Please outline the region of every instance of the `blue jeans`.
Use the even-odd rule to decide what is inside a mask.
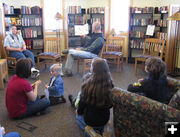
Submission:
[[[96,57],[97,57],[97,55],[90,52],[83,51],[81,50],[69,49],[69,51],[65,66],[65,71],[69,73],[72,73],[72,69],[74,64],[74,59],[77,58],[90,59]]]
[[[34,102],[30,101],[28,103],[27,109],[25,113],[18,118],[24,118],[30,116],[31,116],[37,113],[45,110],[48,109],[49,105],[50,107],[50,101],[46,98],[44,98],[40,99],[38,95],[36,99]]]
[[[26,50],[22,52],[16,51],[11,51],[9,52],[10,56],[11,56],[17,59],[18,60],[22,58],[30,58],[32,60],[34,68],[35,66],[36,68],[36,66],[33,53],[27,49]]]
[[[15,132],[11,132],[6,134],[2,137],[21,137],[19,133]]]
[[[85,128],[87,125],[84,120],[84,117],[81,115],[76,115],[76,121],[80,128],[83,130],[84,134],[85,137],[90,137],[90,136],[85,130]],[[102,135],[104,130],[104,126],[99,126],[101,127],[93,127],[93,128],[95,131],[96,132]]]

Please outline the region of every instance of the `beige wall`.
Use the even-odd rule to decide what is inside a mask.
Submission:
[[[133,0],[133,6],[140,7],[147,7],[148,5],[148,7],[152,6],[153,7],[168,6],[171,4],[180,4],[180,0]]]
[[[82,6],[83,8],[94,7],[100,7],[105,6],[103,7],[108,6],[108,0],[65,0],[65,7],[70,6]]]
[[[15,8],[19,8],[23,5],[30,6],[40,6],[41,0],[0,0],[3,2],[1,3],[6,3],[7,5],[12,6],[12,4]]]

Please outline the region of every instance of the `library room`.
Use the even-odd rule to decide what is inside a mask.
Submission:
[[[167,137],[180,136],[180,0],[27,0],[1,0],[0,3],[0,137]]]

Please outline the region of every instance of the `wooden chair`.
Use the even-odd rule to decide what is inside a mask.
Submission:
[[[140,55],[136,57],[135,58],[135,64],[134,73],[136,76],[137,70],[137,65],[138,61],[144,62],[145,64],[146,59],[153,56],[156,56],[162,59],[163,57],[164,49],[164,45],[165,41],[163,40],[158,39],[154,38],[146,38],[144,44],[143,49],[143,51],[142,55]]]
[[[48,37],[44,39],[44,52],[39,54],[37,57],[37,68],[40,69],[40,63],[43,64],[45,64],[46,67],[46,64],[53,63],[55,63],[61,59],[61,42],[60,38],[52,37]],[[41,58],[44,61],[40,62]]]
[[[83,68],[83,75],[84,75],[86,71],[90,71],[90,70],[92,59],[84,59],[80,58],[78,59],[77,60],[77,72],[79,72],[79,68],[80,62],[82,62]],[[99,57],[102,57],[102,53],[104,46],[104,44],[102,48],[102,49],[99,54]]]
[[[9,68],[11,68],[15,69],[16,68],[16,64],[17,62],[16,58],[9,56],[9,53],[6,49],[3,44],[3,39],[2,41],[2,48],[1,46],[2,50],[2,57],[6,59],[7,59],[7,63]]]
[[[102,58],[103,58],[107,59],[108,63],[112,63],[117,65],[117,72],[119,72],[119,65],[121,64],[122,69],[123,67],[123,56],[125,44],[125,38],[123,37],[109,37],[106,41],[106,45],[102,52]]]

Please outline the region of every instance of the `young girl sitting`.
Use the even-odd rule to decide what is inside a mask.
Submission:
[[[60,64],[54,64],[50,67],[50,71],[52,76],[50,79],[50,81],[48,85],[47,83],[45,87],[48,89],[49,93],[49,97],[50,103],[51,105],[55,105],[61,103],[65,103],[66,101],[66,100],[63,95],[64,93],[64,88],[63,81],[60,74],[61,74],[62,70],[62,65]]]
[[[104,127],[108,121],[110,116],[110,108],[112,107],[112,103],[110,97],[111,91],[114,86],[113,83],[109,69],[109,67],[106,61],[106,60],[100,58],[96,58],[92,60],[91,69],[91,75],[82,83],[81,92],[80,98],[77,110],[76,109],[77,114],[76,117],[77,123],[83,131],[85,131],[85,127],[88,125],[94,128],[94,130],[102,135],[104,128]],[[85,135],[87,136],[86,132]]]
[[[159,58],[157,57],[150,57],[152,58],[148,58],[145,63],[145,71],[149,74],[148,78],[143,79],[139,79],[138,82],[138,83],[131,84],[129,85],[127,90],[131,92],[134,92],[145,96],[158,101],[164,103],[166,102],[167,90],[167,78],[165,73],[166,67],[165,63]]]

